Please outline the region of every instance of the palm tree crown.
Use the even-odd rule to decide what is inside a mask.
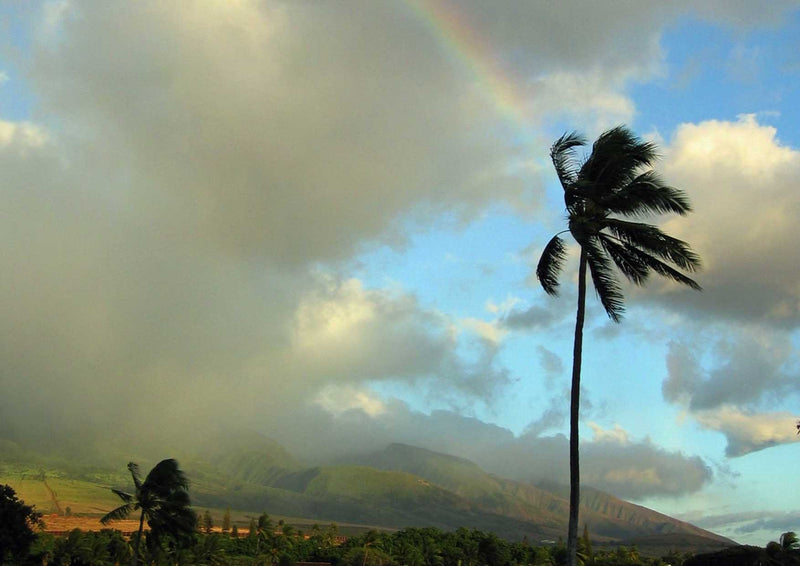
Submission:
[[[624,311],[624,299],[614,266],[631,282],[642,286],[652,272],[699,290],[701,286],[674,267],[690,272],[697,271],[701,261],[685,242],[667,235],[654,225],[625,220],[621,217],[642,217],[665,213],[684,215],[692,210],[683,192],[664,184],[658,175],[650,168],[657,156],[654,144],[640,140],[621,125],[603,133],[594,144],[591,155],[580,163],[574,149],[586,144],[584,138],[574,132],[565,134],[553,144],[550,154],[564,192],[569,231],[585,254],[594,287],[604,308],[611,319],[618,323]],[[537,267],[537,276],[547,294],[557,295],[561,269],[566,258],[566,244],[557,234],[547,243]]]
[[[139,532],[134,553],[134,564],[142,533],[144,520],[147,519],[152,535],[158,539],[165,534],[172,535],[177,541],[183,541],[191,537],[196,524],[196,516],[190,505],[187,478],[175,459],[165,459],[158,463],[142,481],[138,465],[132,461],[127,466],[134,482],[135,490],[133,494],[115,489],[111,490],[125,503],[100,518],[101,523],[105,524],[110,521],[122,519],[134,511],[141,510]]]

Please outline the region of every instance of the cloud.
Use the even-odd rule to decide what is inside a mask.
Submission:
[[[800,512],[787,512],[763,510],[738,513],[732,513],[697,517],[691,521],[699,527],[713,530],[726,527],[735,534],[748,534],[760,531],[769,531],[775,540],[781,532],[796,531],[800,522]]]
[[[762,56],[758,48],[749,48],[741,44],[737,44],[733,49],[729,56],[726,66],[727,73],[735,80],[747,83],[752,83],[758,80],[759,74],[763,64],[761,60]]]
[[[558,320],[558,316],[553,309],[536,305],[533,305],[523,310],[517,309],[513,309],[503,316],[501,323],[502,326],[511,330],[529,330],[546,328]]]
[[[476,133],[491,131],[492,108],[466,88],[419,22],[390,4],[377,1],[354,11],[320,4],[243,2],[231,4],[199,4],[187,9],[147,1],[118,8],[74,5],[75,17],[64,19],[58,49],[41,50],[30,70],[45,108],[59,116],[64,135],[92,136],[94,143],[116,147],[141,184],[136,193],[148,201],[154,220],[176,224],[183,236],[228,254],[275,258],[288,263],[347,258],[367,239],[403,239],[394,223],[400,215],[424,208],[427,216],[445,210],[471,218],[487,200],[518,195],[521,186],[503,173],[509,149],[500,139]]]
[[[525,429],[524,435],[532,437],[542,437],[543,433],[551,429],[563,427],[567,417],[568,408],[563,400],[569,395],[566,390],[563,395],[556,395],[550,399],[547,407],[540,417],[529,423]]]
[[[376,417],[386,412],[386,404],[367,390],[350,386],[336,386],[330,385],[319,392],[314,402],[327,412],[335,416],[339,416],[345,412],[359,410],[371,417]]]
[[[461,325],[470,330],[482,338],[494,344],[499,344],[507,334],[506,330],[499,328],[496,322],[489,322],[474,318],[469,317],[461,320]]]
[[[293,334],[292,355],[297,364],[296,373],[310,379],[315,376],[339,383],[387,380],[431,380],[441,382],[441,387],[487,401],[493,398],[498,389],[508,382],[507,370],[496,366],[495,359],[497,344],[491,341],[460,341],[452,321],[442,314],[421,308],[413,296],[363,288],[362,283],[354,279],[339,281],[324,277],[322,284],[313,294],[303,297],[296,311]],[[474,356],[461,355],[464,348],[471,349]]]
[[[697,360],[699,347],[692,348],[686,343],[670,342],[667,358],[668,376],[661,387],[667,401],[688,403],[688,408],[693,411],[715,408],[726,404],[755,405],[767,396],[781,395],[792,392],[797,392],[800,379],[791,368],[797,368],[797,359],[792,349],[789,337],[780,334],[739,331],[728,333],[729,339],[716,342],[714,349],[716,366],[705,372]]]
[[[44,129],[30,122],[25,121],[21,122],[17,122],[7,121],[0,119],[0,149],[6,151],[14,151],[19,154],[24,153],[32,149],[41,147],[48,141],[49,137]]]
[[[539,357],[540,363],[545,372],[546,378],[550,384],[558,377],[562,376],[564,369],[561,358],[556,354],[543,346],[539,345],[537,348],[537,353]]]
[[[711,468],[699,457],[689,457],[679,452],[670,452],[656,446],[648,438],[641,441],[632,441],[628,432],[618,425],[609,430],[604,429],[595,423],[589,423],[595,435],[593,441],[582,447],[582,456],[590,461],[583,476],[588,484],[623,497],[638,499],[654,495],[678,496],[696,491],[712,479]]]
[[[800,392],[800,377],[797,373],[798,362],[789,338],[784,333],[741,329],[737,332],[727,331],[727,338],[704,345],[702,340],[693,344],[671,342],[667,354],[667,376],[661,385],[665,400],[685,407],[688,413],[701,427],[723,433],[727,440],[726,455],[732,458],[780,444],[797,441],[793,423],[797,419],[787,412],[776,412],[773,407],[784,399]],[[713,366],[709,369],[699,360],[710,353]],[[760,412],[766,407],[772,408],[772,412]]]
[[[800,263],[800,252],[795,244],[794,220],[800,213],[800,191],[794,190],[800,177],[800,152],[781,144],[774,128],[759,124],[753,115],[743,115],[736,122],[708,121],[697,124],[685,124],[679,127],[666,151],[663,173],[670,183],[685,190],[693,204],[694,212],[685,218],[671,220],[665,224],[665,231],[689,242],[703,259],[704,268],[697,278],[704,288],[704,293],[692,293],[674,286],[663,286],[658,299],[668,303],[670,308],[707,317],[722,316],[732,320],[762,322],[776,327],[795,328],[800,322],[800,289],[797,285],[794,266]]]
[[[563,435],[538,436],[546,427],[533,427],[523,435],[515,436],[507,429],[449,411],[433,411],[430,415],[412,411],[402,402],[395,400],[383,402],[383,410],[373,418],[362,410],[326,412],[312,411],[302,413],[304,425],[303,430],[291,430],[285,425],[277,425],[282,438],[293,439],[292,445],[313,461],[322,461],[339,453],[343,450],[355,453],[382,449],[389,442],[402,442],[470,459],[490,473],[532,483],[560,481],[568,467],[568,440]],[[641,498],[652,496],[676,497],[696,492],[713,479],[711,470],[701,458],[663,450],[647,440],[639,441],[612,431],[611,436],[600,432],[599,439],[583,441],[581,446],[583,483],[624,498]],[[539,421],[543,424],[548,418],[548,411]]]
[[[800,391],[800,363],[793,347],[793,334],[800,323],[800,292],[794,267],[800,262],[793,223],[800,210],[797,187],[800,170],[800,152],[781,143],[774,128],[760,124],[755,115],[742,115],[735,121],[711,121],[679,126],[665,152],[664,177],[688,193],[696,210],[689,217],[671,220],[664,225],[667,232],[690,242],[704,260],[704,270],[697,276],[705,291],[698,294],[664,284],[646,298],[667,305],[671,311],[691,315],[693,321],[706,325],[704,330],[686,328],[691,339],[670,345],[667,357],[668,375],[661,387],[665,399],[682,407],[703,428],[722,432],[727,440],[726,455],[734,457],[795,440],[791,414],[780,412],[780,407]],[[725,326],[714,324],[710,333],[708,323],[721,319],[735,323]]]
[[[776,445],[792,442],[798,442],[795,427],[797,417],[788,412],[759,414],[744,411],[732,406],[724,406],[717,409],[694,413],[694,417],[700,425],[707,429],[721,431],[727,438],[726,455],[730,457],[741,456]]]

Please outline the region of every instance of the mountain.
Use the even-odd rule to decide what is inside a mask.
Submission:
[[[487,473],[471,461],[403,444],[393,444],[380,451],[340,460],[333,465],[308,467],[297,461],[287,449],[272,440],[253,432],[226,433],[205,434],[203,442],[184,442],[173,452],[190,478],[193,503],[201,507],[224,508],[289,517],[301,517],[310,522],[354,523],[382,528],[401,528],[411,526],[430,526],[451,530],[461,527],[478,528],[515,541],[527,537],[532,543],[557,540],[566,530],[569,502],[561,486],[536,486]],[[669,546],[682,540],[687,549],[698,547],[711,550],[735,544],[730,540],[656,512],[584,486],[581,515],[598,543],[641,539],[646,544]],[[38,476],[31,476],[23,460],[47,470],[47,477],[73,478],[95,494],[100,485],[128,488],[125,470],[82,469],[77,464],[65,465],[62,459],[52,459],[0,440],[0,482],[22,486],[32,498],[43,491],[33,489]],[[62,508],[71,503],[60,495]]]
[[[409,472],[464,497],[483,511],[539,524],[564,532],[568,514],[568,491],[563,486],[537,486],[498,477],[484,471],[471,461],[403,444],[392,444],[382,451],[358,457],[355,461],[362,465],[370,465],[379,469]],[[618,540],[657,535],[693,535],[723,542],[731,542],[724,538],[694,526],[638,505],[627,502],[587,486],[581,486],[581,521],[588,524],[593,538],[600,540]]]

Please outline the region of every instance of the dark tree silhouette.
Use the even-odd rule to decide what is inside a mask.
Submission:
[[[142,538],[143,526],[146,518],[152,535],[157,541],[164,535],[170,535],[180,542],[191,540],[196,523],[196,516],[190,505],[188,490],[188,481],[183,471],[179,469],[177,461],[173,459],[165,459],[157,464],[142,482],[138,465],[132,462],[127,465],[135,486],[135,493],[131,494],[115,489],[111,490],[125,503],[99,519],[103,524],[124,518],[134,511],[141,510],[138,533],[133,554],[133,564],[137,564],[139,544]]]
[[[0,485],[0,564],[21,562],[27,555],[29,549],[36,537],[32,527],[39,524],[40,514],[34,511],[33,507],[27,505],[22,501],[18,499],[15,490],[7,485]]]
[[[569,231],[580,248],[577,312],[574,339],[570,418],[570,512],[567,543],[568,566],[575,566],[576,560],[579,500],[579,399],[587,268],[597,294],[608,316],[615,322],[620,321],[624,311],[624,298],[615,267],[632,283],[642,286],[652,272],[698,290],[701,286],[677,269],[692,272],[699,268],[699,258],[685,242],[666,235],[657,226],[623,219],[667,213],[687,214],[691,209],[683,192],[664,184],[651,167],[657,156],[654,144],[640,140],[625,127],[620,126],[604,132],[594,143],[591,154],[583,160],[578,159],[575,149],[585,145],[586,139],[574,132],[565,134],[553,144],[550,155],[563,190],[569,229],[555,235],[545,247],[537,267],[537,277],[548,294],[557,296],[560,274],[568,252],[560,234]]]

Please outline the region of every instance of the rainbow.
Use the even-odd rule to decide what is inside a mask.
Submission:
[[[492,48],[489,41],[480,35],[479,30],[473,26],[452,0],[406,0],[406,4],[419,19],[426,25],[445,51],[461,65],[466,68],[481,85],[499,112],[516,127],[529,123],[526,98],[519,86],[522,82],[502,65],[502,60]]]

